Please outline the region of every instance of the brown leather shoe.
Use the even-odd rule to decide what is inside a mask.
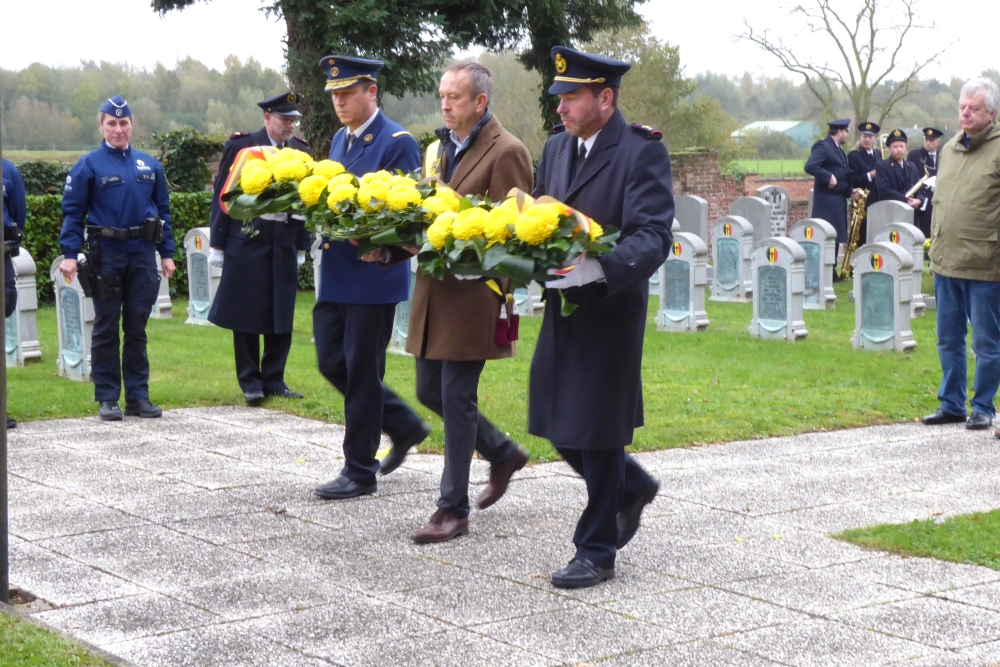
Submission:
[[[451,510],[439,508],[430,518],[426,525],[412,533],[411,538],[414,542],[422,544],[444,542],[468,533],[468,519],[460,517]]]
[[[526,450],[518,447],[514,455],[505,462],[497,466],[491,466],[489,482],[477,500],[477,506],[480,510],[484,510],[499,500],[505,493],[512,477],[516,472],[524,467],[530,456]]]

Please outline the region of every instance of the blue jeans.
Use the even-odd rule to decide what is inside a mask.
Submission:
[[[938,349],[943,375],[938,395],[941,409],[950,414],[966,414],[967,363],[966,338],[968,325],[971,321],[973,335],[973,347],[976,357],[974,381],[974,396],[971,402],[974,413],[981,413],[993,418],[996,413],[993,401],[1000,382],[1000,282],[980,281],[945,277],[935,274],[934,279],[937,308],[937,327]]]

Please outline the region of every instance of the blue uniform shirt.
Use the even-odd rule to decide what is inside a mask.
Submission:
[[[26,212],[25,187],[18,169],[7,159],[3,157],[2,162],[3,214],[5,238],[9,237],[9,230],[16,225],[22,232],[25,226]]]
[[[408,261],[387,269],[375,263],[362,262],[357,256],[358,248],[348,242],[323,239],[319,301],[358,304],[378,304],[397,303],[407,300],[409,292],[410,269]],[[357,177],[383,169],[394,173],[398,169],[407,174],[420,168],[421,163],[419,146],[414,138],[401,126],[387,118],[380,110],[374,119],[345,155],[347,128],[339,130],[332,140],[329,158],[341,163]]]
[[[103,141],[100,147],[82,156],[72,169],[66,181],[62,204],[64,220],[60,237],[60,246],[65,257],[75,258],[84,242],[85,225],[122,228],[140,226],[145,218],[158,216],[164,221],[163,242],[156,246],[162,259],[172,258],[175,247],[170,224],[169,201],[166,181],[161,165],[152,156],[129,147],[124,150],[115,149]],[[130,253],[143,251],[144,244],[141,238],[121,239],[101,238],[100,243],[102,251]]]

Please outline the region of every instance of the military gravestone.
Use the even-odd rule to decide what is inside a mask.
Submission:
[[[740,197],[732,202],[730,206],[730,215],[742,217],[750,223],[753,229],[753,239],[755,243],[772,236],[771,231],[772,207],[769,202],[759,197]]]
[[[42,356],[38,336],[36,312],[38,304],[37,297],[36,264],[26,249],[21,248],[17,256],[11,257],[16,279],[17,301],[15,310],[6,320],[6,336],[5,345],[7,366],[23,366],[28,359],[38,358]]]
[[[833,274],[836,258],[837,241],[836,230],[826,221],[816,218],[808,218],[795,222],[789,229],[788,236],[800,245],[805,253],[805,285],[803,297],[804,308],[808,310],[823,310],[834,305],[836,297],[833,287]]]
[[[813,218],[814,190],[815,189],[810,188],[809,192],[807,208],[807,217]]]
[[[537,282],[531,281],[526,288],[516,288],[513,292],[516,306],[520,315],[525,316],[536,316],[541,315],[544,311],[544,303],[542,300],[542,288]]]
[[[222,268],[208,264],[210,229],[202,227],[189,230],[184,237],[184,245],[187,255],[189,294],[188,319],[185,324],[210,325],[208,315],[221,278]]]
[[[789,211],[789,192],[786,188],[775,185],[767,185],[756,189],[756,196],[771,204],[771,217],[770,236],[783,236],[787,235]]]
[[[416,279],[416,273],[418,266],[417,260],[414,256],[410,261],[411,274],[409,281],[409,294],[407,300],[398,304],[396,308],[392,334],[390,341],[390,351],[399,354],[407,354],[405,350],[408,334],[411,309]]]
[[[870,243],[858,249],[850,260],[853,270],[856,324],[852,341],[854,349],[910,351],[916,347],[910,325],[911,283],[913,279],[911,255],[895,243]]]
[[[707,255],[707,245],[697,235],[684,232],[679,232],[674,235],[674,240],[666,261],[659,271],[660,300],[657,321],[657,330],[685,332],[698,332],[707,329],[709,322],[705,308],[705,294]]]
[[[755,244],[752,251],[753,287],[753,317],[749,330],[752,336],[768,339],[786,340],[793,342],[809,335],[802,318],[805,277],[805,251],[794,241],[786,237],[771,237]]]
[[[150,317],[154,319],[168,319],[172,318],[172,304],[169,291],[169,281],[163,274],[161,258],[158,252],[154,254],[159,278],[159,286],[158,295],[151,312]]]
[[[693,234],[702,239],[707,246],[708,242],[709,222],[708,218],[709,214],[708,202],[703,198],[692,195],[680,195],[675,198],[675,220],[679,223],[680,231]]]
[[[324,241],[321,235],[317,235],[313,241],[310,251],[310,255],[312,259],[313,267],[313,273],[315,298],[318,303],[320,296],[321,274],[321,265],[323,252],[322,245]]]
[[[738,216],[726,216],[715,221],[711,228],[712,251],[714,275],[711,284],[711,300],[745,302],[752,290],[751,255],[753,244],[753,228],[747,220]]]
[[[54,261],[49,273],[54,285],[59,349],[57,364],[59,375],[76,381],[87,382],[91,381],[91,345],[93,328],[94,310],[92,300],[85,296],[77,273],[70,282],[58,270],[63,258],[60,254]],[[83,259],[82,253],[78,258]]]
[[[885,225],[898,222],[913,224],[914,220],[914,210],[903,202],[891,200],[877,202],[866,208],[867,224],[866,239],[861,240],[862,243],[873,243],[877,234]]]
[[[898,245],[909,253],[913,262],[913,279],[911,285],[911,317],[919,317],[923,316],[926,305],[923,294],[921,293],[925,237],[920,229],[913,225],[905,223],[889,223],[880,229],[875,238],[875,242],[888,242]]]

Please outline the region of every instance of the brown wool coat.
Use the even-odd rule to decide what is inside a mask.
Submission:
[[[432,360],[455,361],[490,360],[514,356],[514,345],[498,346],[495,340],[496,323],[499,317],[501,304],[499,297],[480,281],[460,281],[448,274],[443,281],[418,273],[414,289],[406,350],[415,356]],[[533,168],[530,154],[520,141],[504,129],[495,116],[487,122],[457,167],[449,184],[458,194],[488,196],[493,201],[501,201],[513,187],[530,193],[533,185]]]

